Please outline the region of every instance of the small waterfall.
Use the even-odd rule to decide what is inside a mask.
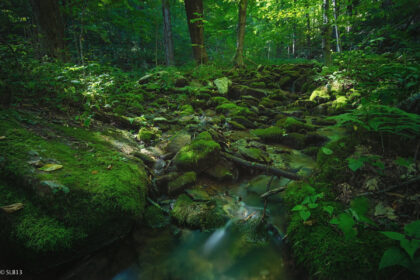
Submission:
[[[207,240],[204,245],[203,251],[205,255],[209,255],[214,249],[222,240],[225,235],[226,235],[226,231],[231,224],[233,220],[229,220],[224,227],[216,230]]]

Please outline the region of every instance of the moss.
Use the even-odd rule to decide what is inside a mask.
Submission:
[[[242,130],[246,130],[246,127],[239,123],[233,120],[229,120],[228,122],[231,126],[233,129]]]
[[[313,91],[309,99],[310,101],[321,102],[325,102],[329,100],[330,98],[327,87],[323,86],[318,88]]]
[[[239,106],[233,103],[224,103],[216,107],[216,111],[220,113],[223,113],[229,116],[235,116],[239,115],[243,116],[252,115],[254,114],[246,107]]]
[[[267,97],[263,97],[259,104],[260,105],[261,105],[267,108],[272,108],[279,105],[280,103],[279,101],[271,99]]]
[[[208,131],[203,131],[205,132],[202,132],[196,136],[195,140],[213,140],[213,139],[211,135]]]
[[[154,140],[160,136],[157,130],[143,127],[139,130],[137,137],[140,140],[146,143],[149,143]]]
[[[147,226],[153,228],[160,228],[164,227],[169,224],[169,220],[168,218],[162,210],[157,207],[153,205],[151,205],[146,208],[144,215],[144,220]]]
[[[186,170],[191,170],[202,171],[210,166],[214,162],[217,160],[221,148],[219,144],[212,140],[211,135],[207,132],[203,132],[189,145],[183,147],[177,154],[174,159],[174,162],[178,168]],[[208,138],[210,135],[210,139]]]
[[[285,130],[279,127],[275,126],[273,126],[263,129],[256,129],[251,131],[252,134],[260,138],[265,141],[270,141],[274,142],[275,141],[279,141],[283,136],[285,134]]]
[[[2,159],[0,166],[0,177],[13,183],[14,189],[21,190],[25,205],[20,222],[9,224],[10,229],[24,241],[25,248],[36,253],[42,246],[52,254],[65,248],[76,246],[83,236],[88,236],[88,241],[98,234],[98,228],[105,228],[99,232],[103,236],[115,228],[115,218],[118,224],[141,217],[144,207],[148,181],[144,168],[136,162],[130,161],[117,151],[98,134],[83,129],[38,123],[37,126],[23,125],[18,120],[27,117],[17,116],[10,112],[1,112],[0,128],[8,140],[0,142],[0,152]],[[42,172],[27,162],[37,160],[45,164],[55,162],[64,165],[62,169],[51,172]],[[59,185],[68,190],[68,193],[53,190],[52,185]],[[0,196],[0,204],[9,203],[5,196]],[[106,229],[106,224],[113,226]],[[17,197],[15,202],[20,202]],[[31,212],[25,211],[32,208]]]
[[[195,202],[190,198],[184,194],[179,196],[177,200],[171,213],[172,217],[181,225],[187,226],[192,228],[209,229],[219,228],[225,224],[227,220],[227,218],[223,210],[217,203],[213,201],[209,203],[205,202]]]
[[[215,96],[217,97],[213,97],[210,99],[211,103],[218,105],[220,105],[224,103],[229,103],[229,100],[227,98],[219,96]]]
[[[286,131],[291,132],[302,132],[315,130],[313,126],[302,122],[291,117],[287,117],[276,122],[276,126],[278,126],[285,129]]]
[[[169,194],[173,194],[178,193],[182,191],[187,187],[192,185],[196,182],[197,176],[196,178],[196,173],[192,171],[184,173],[174,180],[168,183],[168,190]]]

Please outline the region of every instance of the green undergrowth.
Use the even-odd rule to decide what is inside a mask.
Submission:
[[[374,227],[357,220],[353,222],[353,217],[343,213],[347,213],[350,207],[336,200],[337,184],[345,182],[352,176],[344,159],[353,153],[357,140],[351,137],[347,137],[329,143],[318,152],[317,161],[319,168],[318,172],[310,178],[308,183],[297,182],[288,187],[283,195],[286,204],[292,209],[287,232],[294,256],[297,262],[308,270],[311,275],[317,279],[384,279],[384,273],[378,272],[378,265],[385,249],[391,244],[389,240],[384,239],[380,232]],[[334,226],[331,219],[344,216],[349,218],[348,224]],[[344,226],[344,233],[340,230]],[[360,219],[365,216],[360,214]]]
[[[0,129],[5,137],[0,143],[1,159],[0,167],[2,180],[9,182],[2,186],[0,205],[23,202],[25,206],[23,210],[12,214],[20,219],[11,219],[6,231],[3,231],[3,242],[17,240],[24,254],[55,253],[79,245],[97,235],[106,236],[108,232],[130,220],[139,219],[143,212],[147,187],[147,176],[141,163],[131,161],[122,154],[118,152],[97,133],[79,128],[48,124],[38,120],[33,120],[28,124],[29,119],[25,114],[12,111],[3,111],[0,115]],[[38,166],[52,163],[62,165],[62,168],[51,172],[40,171]]]

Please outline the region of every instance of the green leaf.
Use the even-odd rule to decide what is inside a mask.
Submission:
[[[382,231],[381,233],[385,235],[386,236],[391,239],[400,241],[406,238],[405,237],[403,234],[396,232]]]
[[[292,211],[299,211],[306,210],[306,207],[302,205],[297,205],[290,210]]]
[[[310,217],[311,213],[308,211],[300,211],[299,213],[302,219],[305,221]]]
[[[404,239],[400,241],[400,243],[401,247],[405,250],[412,260],[413,260],[415,252],[416,252],[419,247],[420,249],[420,240],[416,239],[413,239],[409,240],[404,238]]]
[[[349,168],[353,171],[355,172],[356,171],[364,166],[364,163],[365,161],[363,157],[359,157],[361,158],[349,158],[347,159]]]
[[[369,208],[369,200],[365,197],[360,197],[353,200],[352,200],[350,204],[352,209],[360,216],[362,216],[366,214]]]
[[[331,149],[324,147],[322,147],[321,150],[324,154],[329,155],[333,154],[333,151]]]
[[[391,266],[398,265],[408,268],[410,265],[410,261],[407,255],[400,249],[396,247],[391,247],[385,251],[382,257],[380,262],[379,267],[380,270],[387,267]]]
[[[314,209],[319,205],[316,203],[309,203],[308,206],[310,209]]]
[[[334,210],[335,209],[331,206],[325,206],[324,205],[323,210],[329,214],[331,216]]]
[[[412,222],[406,225],[405,225],[404,229],[407,234],[407,235],[420,239],[420,220],[418,220],[413,222]]]
[[[351,239],[356,237],[357,233],[356,229],[352,228],[355,224],[355,220],[354,222],[353,217],[346,213],[342,213],[336,218],[330,220],[331,225],[332,224],[336,224],[338,228],[342,231],[346,239]]]
[[[49,172],[61,169],[62,167],[63,169],[63,165],[57,164],[45,164],[45,165],[39,168],[39,170],[47,172]]]
[[[408,159],[406,159],[402,157],[397,157],[397,159],[393,162],[396,164],[400,166],[407,167],[409,167],[412,163],[412,161]]]

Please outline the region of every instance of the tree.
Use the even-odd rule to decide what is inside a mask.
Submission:
[[[336,48],[337,52],[341,52],[340,40],[340,36],[338,28],[337,17],[337,0],[332,0],[333,6],[334,24],[334,28],[336,40]]]
[[[174,63],[174,50],[172,34],[171,20],[170,11],[170,7],[169,0],[162,0],[162,4],[163,24],[163,35],[164,39],[165,57],[165,61],[167,66],[173,65]]]
[[[65,29],[63,20],[62,15],[60,9],[59,2],[55,0],[31,0],[31,3],[35,20],[40,31],[43,36],[41,38],[42,45],[47,54],[52,57],[57,58],[66,59],[64,33]]]
[[[244,65],[243,53],[244,45],[245,30],[246,24],[246,13],[248,2],[248,0],[240,0],[239,4],[238,23],[237,40],[237,44],[236,53],[234,59],[234,64],[239,67],[243,67]]]
[[[331,51],[331,30],[329,10],[330,10],[329,0],[323,0],[322,11],[323,23],[321,32],[322,34],[322,48],[324,61],[327,66],[331,65],[332,64]]]
[[[207,53],[205,49],[204,42],[204,33],[203,10],[203,4],[202,0],[186,0],[184,1],[187,18],[194,58],[198,64],[208,63],[208,58]]]

